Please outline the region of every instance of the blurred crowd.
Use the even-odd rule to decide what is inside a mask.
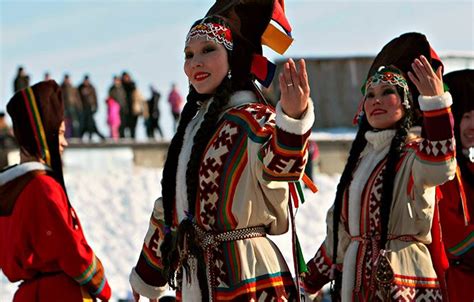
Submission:
[[[73,85],[69,74],[65,74],[60,84],[65,106],[66,137],[83,139],[88,137],[90,142],[95,134],[101,140],[108,138],[117,141],[122,138],[135,139],[137,122],[140,116],[144,118],[147,137],[151,139],[163,138],[163,132],[160,126],[160,115],[159,102],[162,96],[154,86],[150,85],[150,98],[145,98],[128,72],[124,71],[121,75],[114,75],[105,102],[107,107],[106,114],[106,119],[109,130],[108,134],[102,134],[96,126],[95,117],[99,104],[96,89],[92,83],[89,75],[84,75],[82,82],[77,86]],[[173,83],[167,99],[170,105],[175,127],[184,103],[183,98],[176,85]],[[13,84],[13,93],[31,85],[29,76],[25,71],[24,67],[20,66]],[[43,80],[51,80],[49,73],[45,73]]]

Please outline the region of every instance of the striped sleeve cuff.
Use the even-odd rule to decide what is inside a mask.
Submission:
[[[110,288],[106,279],[103,266],[100,260],[94,255],[92,262],[88,268],[79,276],[73,277],[80,285],[85,286],[90,294],[97,297],[106,297],[110,298],[111,293]]]
[[[461,256],[466,253],[473,248],[474,248],[474,232],[471,232],[468,236],[455,246],[451,248],[448,249],[450,253],[457,256]]]

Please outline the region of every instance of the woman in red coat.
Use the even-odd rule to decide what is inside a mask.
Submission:
[[[53,81],[45,81],[17,92],[7,105],[7,110],[12,119],[15,136],[21,149],[20,153],[21,163],[0,172],[0,268],[11,282],[23,281],[14,296],[13,302],[67,302],[105,300],[110,300],[111,292],[101,262],[95,255],[85,239],[78,217],[69,202],[64,184],[61,161],[61,153],[67,145],[64,135],[65,131],[63,102],[59,86]]]
[[[449,260],[449,268],[446,273],[447,288],[450,302],[474,301],[474,291],[472,287],[474,283],[474,220],[474,174],[474,70],[462,70],[447,74],[444,79],[453,97],[453,104],[452,109],[455,122],[455,133],[457,145],[457,160],[459,167],[457,177],[441,186],[442,198],[439,203],[440,211],[440,218],[443,240]]]

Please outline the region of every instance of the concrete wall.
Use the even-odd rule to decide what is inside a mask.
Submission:
[[[163,168],[167,153],[169,144],[166,142],[151,142],[149,143],[99,143],[95,144],[75,143],[70,143],[68,148],[65,152],[72,149],[79,149],[85,152],[100,149],[106,149],[124,148],[131,149],[133,153],[133,161],[134,165],[138,166],[156,168]],[[314,171],[327,174],[341,173],[343,169],[347,159],[352,141],[340,139],[342,140],[317,140],[320,154],[318,161],[313,163],[314,167]],[[3,154],[8,155],[8,165],[19,163],[18,149],[10,149],[8,150],[1,150]]]
[[[323,128],[346,127],[352,127],[352,121],[362,97],[361,91],[361,87],[365,80],[369,69],[373,61],[373,56],[356,56],[352,57],[328,58],[304,58],[306,62],[309,82],[311,89],[311,96],[315,104],[316,121],[313,130],[316,131]],[[468,52],[466,53],[460,53],[440,54],[440,57],[445,67],[445,73],[466,68],[474,69],[474,52]],[[274,103],[280,94],[279,89],[278,76],[275,77],[269,94]],[[280,73],[283,64],[286,60],[276,60],[277,67],[276,76]]]
[[[341,127],[352,127],[352,121],[359,103],[362,97],[360,88],[366,77],[368,70],[373,62],[373,57],[347,57],[349,58],[317,59],[305,58],[307,69],[309,82],[311,89],[311,97],[315,104],[316,122],[313,129]],[[274,79],[273,86],[275,97],[280,94],[277,80]],[[280,72],[284,61],[277,61],[277,74]]]

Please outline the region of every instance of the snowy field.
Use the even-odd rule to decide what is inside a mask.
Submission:
[[[77,212],[82,223],[87,240],[103,263],[113,294],[112,301],[129,298],[130,292],[128,281],[129,272],[137,261],[154,201],[161,194],[160,182],[162,170],[134,166],[132,161],[133,157],[132,150],[125,149],[116,149],[87,151],[83,150],[67,150],[64,158],[65,168],[65,179],[71,201]],[[338,180],[341,175],[326,175],[316,174],[315,182],[319,189],[317,194],[306,191],[306,201],[300,208],[297,215],[298,234],[306,261],[313,256],[325,236],[325,214],[333,201]],[[272,236],[272,239],[282,251],[291,269],[292,265],[291,239],[289,233],[281,236]],[[0,272],[0,301],[11,301],[18,284],[11,284]]]

